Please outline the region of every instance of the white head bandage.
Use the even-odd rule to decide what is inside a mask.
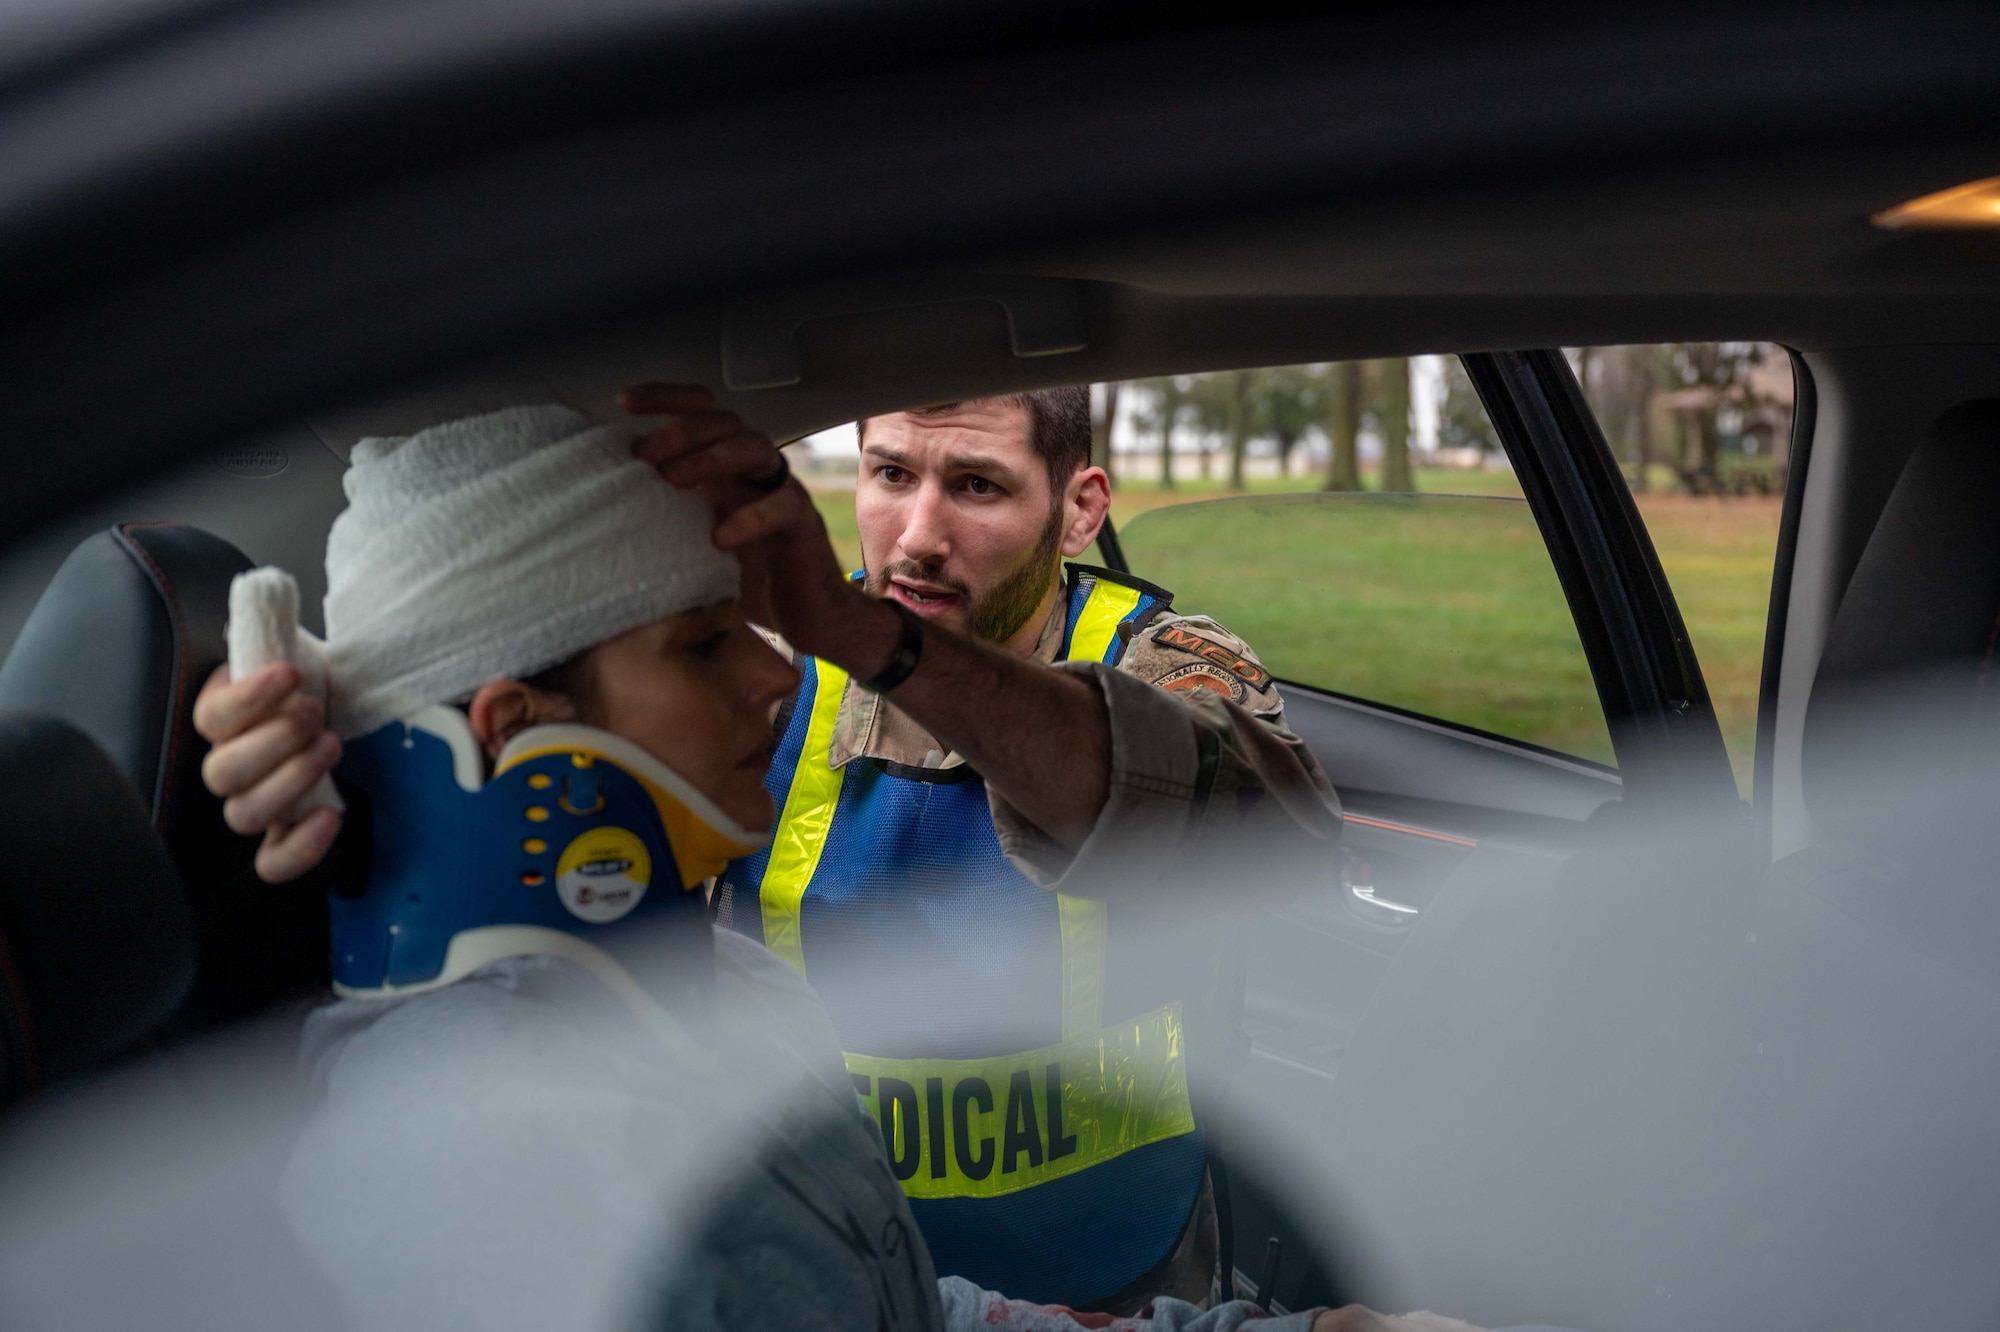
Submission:
[[[345,739],[364,734],[424,707],[465,698],[487,681],[530,675],[641,624],[737,594],[737,560],[712,545],[713,513],[701,496],[672,487],[630,452],[635,432],[622,425],[595,427],[569,408],[549,405],[513,408],[430,428],[403,439],[364,438],[354,448],[344,485],[350,504],[332,526],[327,549],[326,644],[331,691],[330,726]]]

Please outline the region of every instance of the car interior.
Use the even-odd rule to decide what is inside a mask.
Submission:
[[[1991,332],[2000,232],[1875,226],[1891,206],[2000,171],[1992,13],[1920,6],[1895,23],[1858,11],[1580,21],[1533,31],[1475,19],[1422,47],[1409,19],[1072,22],[1038,45],[1043,10],[975,9],[976,43],[891,7],[772,22],[769,96],[747,100],[702,74],[659,103],[632,100],[645,58],[726,60],[751,38],[743,24],[571,14],[566,45],[524,17],[476,61],[428,4],[409,25],[436,38],[398,85],[360,53],[303,59],[332,32],[369,36],[363,14],[220,13],[113,48],[82,25],[55,48],[22,39],[10,122],[62,149],[61,172],[0,187],[0,228],[22,297],[0,321],[9,465],[0,566],[0,844],[0,1091],[14,1100],[176,1050],[231,1025],[295,1012],[324,982],[322,881],[269,889],[201,786],[192,694],[221,660],[228,577],[258,563],[299,575],[305,626],[316,631],[324,546],[352,440],[430,425],[439,405],[557,398],[602,421],[627,383],[698,382],[779,442],[887,410],[1040,386],[1425,353],[1461,357],[1520,483],[1583,648],[1616,761],[1603,764],[1280,675],[1289,721],[1327,770],[1349,823],[1319,885],[1247,909],[1245,1021],[1252,1045],[1218,1137],[1236,1290],[1280,1309],[1342,1302],[1580,1328],[1982,1326],[2000,1298],[2000,1163],[1987,1113],[2000,1079],[2000,912],[1992,893],[1992,707],[1984,686],[2000,616],[2000,347]],[[1797,397],[1768,615],[1751,792],[1740,800],[1681,607],[1561,347],[1705,338],[1764,339],[1789,349]],[[60,96],[107,104],[245,51],[319,80],[278,91],[249,77],[115,133],[56,120]],[[1143,577],[1175,511],[1145,515],[1094,557]],[[224,229],[197,226],[201,191],[239,179],[245,203]],[[975,76],[1010,88],[1005,113],[939,91]],[[254,105],[293,150],[223,116]],[[143,243],[119,244],[140,204],[162,209]]]

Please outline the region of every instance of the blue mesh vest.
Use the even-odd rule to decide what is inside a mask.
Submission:
[[[1056,895],[1031,883],[1001,854],[982,780],[968,768],[914,769],[861,756],[835,770],[828,757],[847,676],[829,664],[809,659],[768,779],[781,813],[772,847],[733,863],[722,879],[729,921],[804,971],[825,1002],[843,1042],[856,1089],[875,1118],[938,1268],[1017,1298],[1079,1306],[1109,1297],[1162,1261],[1181,1235],[1201,1187],[1206,1155],[1189,1092],[1184,1013],[1178,997],[1120,983],[1121,923],[1102,903]],[[1100,570],[1071,566],[1062,659],[1117,661],[1131,632],[1169,604],[1169,593]],[[1151,953],[1145,940],[1122,947]]]

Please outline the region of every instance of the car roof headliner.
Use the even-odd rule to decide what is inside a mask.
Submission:
[[[735,399],[762,426],[785,435],[885,407],[1033,384],[1340,357],[1543,344],[1735,337],[1816,347],[1989,340],[2000,233],[1882,233],[1866,221],[1882,207],[2000,169],[2000,11],[1991,6],[1687,8],[1630,16],[1582,6],[1518,15],[1258,10],[1188,22],[1131,6],[796,4],[481,3],[195,5],[109,0],[62,24],[0,26],[0,362],[9,365],[0,439],[71,443],[21,460],[0,517],[18,525],[217,440],[430,381],[511,364],[591,390],[632,372],[720,383],[719,340],[731,317],[777,299],[826,315],[800,329],[803,381]],[[1082,350],[1032,360],[1011,356],[997,306],[946,302],[988,291],[996,273],[1070,280],[1088,329]],[[936,296],[925,308],[857,314],[912,285]]]

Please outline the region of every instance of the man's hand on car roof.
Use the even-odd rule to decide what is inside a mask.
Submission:
[[[299,878],[325,858],[341,826],[341,815],[332,809],[318,808],[295,825],[283,817],[340,760],[341,741],[326,728],[324,704],[302,692],[299,670],[286,663],[277,663],[232,682],[226,664],[214,671],[196,699],[193,718],[196,731],[213,746],[201,765],[204,784],[224,801],[224,818],[231,830],[244,835],[264,834],[254,865],[259,877],[273,884]]]

